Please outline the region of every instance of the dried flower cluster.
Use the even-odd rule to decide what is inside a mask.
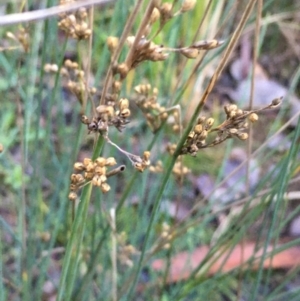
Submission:
[[[107,131],[108,133],[109,126],[113,126],[117,128],[121,132],[122,130],[129,121],[127,118],[129,117],[131,113],[129,107],[129,101],[125,98],[121,98],[118,103],[118,107],[116,108],[111,105],[101,105],[96,108],[97,114],[90,122],[87,116],[83,115],[81,119],[83,123],[87,125],[89,132],[98,132],[102,135],[107,136]]]
[[[163,107],[157,102],[158,90],[157,88],[152,88],[150,84],[142,84],[135,87],[134,90],[138,93],[138,97],[135,101],[136,105],[141,109],[148,124],[152,131],[155,132],[168,117],[168,113],[166,111],[165,107]]]
[[[60,73],[66,80],[66,88],[68,88],[70,92],[74,94],[81,105],[83,105],[84,94],[87,92],[89,96],[95,95],[98,90],[94,87],[87,87],[85,79],[85,73],[80,67],[77,62],[74,62],[68,59],[64,63],[63,67],[60,69]],[[50,64],[48,63],[44,65],[44,71],[48,73],[55,73],[59,71],[59,67],[55,64]]]
[[[158,160],[155,165],[151,165],[149,168],[149,171],[153,173],[162,173],[163,171],[163,165],[161,160]]]
[[[172,173],[177,181],[180,181],[183,177],[191,172],[191,170],[185,166],[184,165],[182,160],[182,156],[178,156],[175,163],[173,168]],[[177,147],[177,145],[175,144],[168,144],[167,147],[167,152],[172,155],[173,155]]]
[[[132,245],[131,244],[127,244],[127,236],[125,232],[121,232],[121,233],[117,235],[118,249],[118,256],[117,254],[118,259],[120,262],[120,264],[125,265],[131,267],[133,266],[132,256],[136,255],[139,253],[137,249]]]
[[[164,222],[162,225],[162,229],[160,234],[160,238],[164,243],[163,248],[165,249],[169,249],[171,245],[170,246],[170,242],[173,238],[173,234],[171,233],[171,229],[169,225],[168,224]]]
[[[213,129],[214,120],[213,118],[199,117],[196,124],[193,129],[189,134],[185,143],[181,151],[181,154],[189,154],[195,156],[200,148],[204,148],[211,147],[221,143],[229,138],[236,137],[241,140],[245,140],[248,139],[248,134],[245,132],[248,128],[248,121],[253,123],[258,120],[258,116],[256,113],[267,109],[271,109],[276,107],[280,104],[281,98],[278,98],[273,100],[271,104],[263,108],[256,110],[248,111],[244,111],[238,108],[237,105],[226,105],[224,108],[227,117],[225,121]],[[216,135],[213,139],[209,140],[211,133],[216,133]]]
[[[58,25],[61,30],[65,31],[67,35],[75,39],[81,40],[86,39],[88,39],[92,33],[92,31],[88,24],[87,19],[88,16],[86,8],[82,7],[83,8],[79,8],[76,12],[70,13],[63,13],[59,15],[60,19]],[[75,2],[71,0],[61,0],[60,3],[61,5],[73,2]]]
[[[21,27],[17,30],[19,31],[15,34],[11,32],[7,32],[6,35],[9,38],[13,40],[22,46],[25,52],[28,52],[29,50],[29,46],[30,44],[29,39],[29,35],[28,30],[23,27]]]
[[[107,158],[99,157],[93,161],[89,158],[85,158],[82,162],[77,162],[74,164],[74,168],[77,173],[73,173],[71,176],[71,180],[69,198],[72,201],[76,200],[78,190],[87,183],[91,182],[91,184],[100,188],[103,193],[109,192],[110,187],[106,181],[109,175],[107,172],[107,167],[110,167],[116,165],[116,161],[114,157]]]

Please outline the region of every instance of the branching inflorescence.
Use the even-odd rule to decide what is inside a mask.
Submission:
[[[119,38],[111,36],[107,37],[107,46],[110,52],[111,61],[102,90],[98,91],[96,87],[88,87],[85,73],[78,63],[66,60],[60,71],[61,75],[67,79],[67,86],[83,107],[85,97],[91,100],[94,110],[93,116],[89,118],[85,115],[81,115],[81,122],[86,125],[89,133],[100,134],[106,142],[115,147],[130,160],[135,168],[141,172],[150,166],[150,152],[146,151],[140,156],[132,154],[122,149],[109,139],[109,130],[113,127],[122,132],[130,121],[131,112],[129,99],[121,95],[122,85],[130,71],[146,61],[156,62],[166,60],[170,54],[175,52],[189,59],[194,59],[199,56],[200,51],[213,49],[221,45],[222,41],[215,40],[197,41],[188,46],[176,48],[170,48],[164,45],[158,45],[153,41],[167,22],[178,15],[193,10],[197,0],[184,0],[176,12],[175,5],[157,0],[150,2],[136,35],[130,35],[126,32],[127,36]],[[246,131],[249,122],[255,122],[258,118],[257,112],[267,109],[273,108],[279,104],[279,100],[275,100],[268,106],[259,110],[243,111],[235,105],[225,105],[226,120],[219,125],[214,127],[214,119],[201,116],[186,139],[181,150],[178,154],[183,155],[188,154],[195,156],[200,149],[215,146],[234,136],[241,140],[245,140],[249,137]],[[137,95],[133,101],[141,110],[152,132],[156,132],[171,115],[173,120],[173,132],[181,134],[181,119],[179,106],[168,108],[161,105],[158,100],[159,90],[149,84],[140,84],[134,88]],[[74,169],[84,174],[72,174],[70,200],[76,198],[76,192],[85,182],[90,182],[94,185],[99,187],[103,193],[109,191],[109,186],[106,181],[106,175],[104,171],[111,163],[103,163],[105,160],[112,162],[113,158],[100,158],[93,162],[86,158],[83,163],[76,163]],[[60,15],[59,27],[70,37],[79,40],[90,39],[93,30],[88,26],[88,14],[84,7],[76,12]],[[173,169],[173,174],[178,178],[189,171],[182,163],[180,155]],[[117,62],[125,41],[129,49],[124,62]],[[162,162],[158,162],[155,166],[151,166],[151,172],[163,172]],[[57,72],[59,67],[47,64],[44,69],[48,71]],[[173,154],[177,144],[168,145],[168,153]],[[155,22],[160,22],[157,30],[153,32],[152,27]],[[98,107],[94,105],[96,95],[100,96]],[[61,0],[62,4],[69,2]],[[82,170],[77,170],[79,165]]]

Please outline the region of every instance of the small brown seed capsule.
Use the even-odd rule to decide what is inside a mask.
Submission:
[[[86,115],[82,115],[81,118],[81,122],[84,124],[89,124],[90,123],[88,117]]]
[[[160,17],[160,11],[156,8],[154,8],[151,14],[149,22],[151,24],[155,23]]]
[[[99,186],[100,187],[102,183],[98,175],[95,175],[92,179],[92,185],[97,186]]]
[[[280,105],[281,101],[282,101],[283,97],[278,97],[280,98],[274,98],[276,99],[272,100],[272,103],[271,103],[273,107],[278,107],[276,106]]]
[[[106,159],[106,163],[105,166],[113,166],[117,164],[117,163],[114,157],[110,157]]]
[[[72,68],[72,66],[73,62],[71,60],[67,59],[66,61],[65,59],[64,66],[68,68]]]
[[[106,164],[107,159],[106,159],[102,157],[98,157],[95,161],[96,165],[102,167],[104,167]]]
[[[235,135],[233,134],[237,134],[238,130],[239,129],[234,128],[230,128],[232,129],[229,129],[229,133]]]
[[[199,140],[205,140],[208,134],[209,133],[205,130],[203,130],[200,135],[199,138]]]
[[[119,102],[119,106],[121,111],[125,109],[128,109],[129,105],[129,103],[128,99],[124,98],[121,98]]]
[[[105,182],[106,183],[102,183],[102,186],[101,184],[100,188],[103,193],[106,193],[111,189],[109,185]]]
[[[240,116],[243,115],[243,110],[239,109],[237,109],[236,112],[236,116]]]
[[[190,59],[194,59],[197,58],[198,54],[199,56],[199,51],[200,50],[191,48],[188,48],[180,50],[180,53],[186,57]]]
[[[188,134],[188,138],[191,139],[193,139],[195,135],[195,133],[196,132],[192,131]]]
[[[172,126],[172,130],[176,133],[179,133],[180,129],[180,126],[176,124]]]
[[[109,106],[105,105],[99,105],[96,109],[96,111],[100,114],[108,113],[107,112],[107,107]]]
[[[120,74],[121,78],[125,78],[127,75],[129,71],[129,69],[126,63],[122,63],[118,65],[117,68],[117,72]]]
[[[257,114],[255,113],[251,113],[249,116],[249,120],[253,123],[257,121],[259,118]]]
[[[150,152],[148,151],[144,151],[143,155],[143,159],[146,161],[148,161],[150,158]]]
[[[85,170],[85,168],[84,164],[80,162],[76,162],[74,165],[74,169],[77,171],[81,171]]]
[[[185,12],[191,10],[195,7],[197,1],[195,0],[184,0],[183,2],[180,10],[182,11],[180,12]]]
[[[115,93],[119,93],[121,89],[121,85],[122,85],[120,81],[114,81],[113,84],[113,90]]]
[[[71,174],[70,179],[71,179],[71,183],[76,183],[77,182],[76,175],[77,174]]]
[[[160,116],[162,120],[166,120],[168,117],[168,113],[167,112],[163,112]]]
[[[248,138],[248,134],[246,133],[238,133],[237,135],[240,140],[247,140]]]
[[[200,116],[199,118],[198,116],[197,123],[198,124],[204,124],[204,123],[206,119],[206,117],[204,116]]]
[[[131,113],[129,109],[124,109],[120,112],[120,116],[123,118],[125,118],[129,117]]]
[[[229,111],[236,111],[238,109],[237,105],[233,104],[231,105],[229,105]]]
[[[77,197],[77,194],[74,192],[70,192],[68,196],[69,200],[71,201],[75,201]]]
[[[106,167],[96,166],[94,172],[96,173],[94,174],[101,175],[102,175],[106,173]]]
[[[94,164],[95,163],[91,162],[86,166],[86,171],[89,172],[93,172],[94,170]]]
[[[166,16],[170,17],[171,15],[172,7],[173,7],[172,3],[166,2],[162,4],[160,8],[160,12],[164,17],[168,17]]]
[[[200,134],[202,132],[203,128],[201,124],[197,124],[194,128],[194,132],[197,134]]]
[[[83,163],[85,167],[90,163],[93,161],[89,158],[84,158]]]
[[[85,172],[84,174],[84,178],[88,180],[91,180],[93,178],[94,174],[93,172]]]
[[[209,118],[206,120],[206,124],[207,128],[211,128],[214,123],[214,119],[213,118]]]
[[[108,47],[111,52],[112,52],[117,48],[119,41],[119,39],[117,37],[109,36],[106,41]]]
[[[84,182],[84,178],[82,174],[76,174],[76,179],[77,183],[81,183]]]

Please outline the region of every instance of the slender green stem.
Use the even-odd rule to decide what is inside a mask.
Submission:
[[[71,231],[71,236],[68,243],[64,260],[63,265],[59,288],[57,297],[57,301],[65,301],[72,300],[72,294],[77,273],[81,247],[86,224],[88,210],[92,189],[92,184],[83,187],[82,197],[75,215],[75,219]],[[92,158],[93,160],[99,156],[101,150],[103,145],[103,138],[100,136],[95,147]]]

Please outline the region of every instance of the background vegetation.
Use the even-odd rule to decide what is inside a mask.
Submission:
[[[76,61],[84,70],[90,84],[98,89],[95,98],[97,107],[111,58],[106,42],[109,36],[121,36],[127,20],[138,3],[143,3],[129,35],[136,34],[150,1],[113,1],[96,5],[91,9],[93,40],[76,41],[58,29],[58,16],[5,25],[5,16],[26,11],[37,11],[57,5],[56,1],[33,1],[11,1],[1,4],[0,31],[0,81],[1,99],[0,122],[0,144],[3,149],[0,155],[0,218],[1,230],[0,253],[0,300],[284,300],[299,300],[299,241],[296,223],[299,212],[299,148],[300,126],[296,116],[291,122],[290,111],[299,91],[299,53],[295,42],[300,33],[297,1],[253,1],[254,7],[249,17],[245,16],[248,1],[197,1],[194,9],[171,19],[154,39],[155,44],[173,48],[188,46],[195,41],[217,39],[225,42],[220,47],[209,51],[201,50],[196,60],[189,60],[175,51],[163,62],[143,62],[125,78],[120,95],[130,100],[131,121],[122,132],[110,128],[109,139],[128,152],[138,155],[149,149],[153,166],[160,159],[165,172],[152,174],[148,169],[140,174],[125,156],[95,133],[88,134],[88,129],[80,120],[82,107],[59,73],[46,73],[44,65],[56,64],[60,69],[67,58]],[[196,157],[184,156],[183,162],[191,171],[183,174],[184,167],[180,167],[179,177],[171,173],[176,158],[165,151],[168,143],[179,143],[179,134],[173,131],[174,122],[171,118],[153,134],[135,103],[134,86],[149,83],[158,89],[158,103],[167,108],[180,104],[183,130],[194,127],[193,113],[200,109],[203,116],[214,118],[217,125],[226,119],[223,105],[237,102],[234,96],[239,84],[230,72],[231,63],[240,56],[246,37],[251,43],[250,50],[269,75],[285,88],[283,104],[280,109],[260,112],[258,121],[249,131],[250,142],[231,139],[220,145],[199,151]],[[88,184],[80,191],[74,220],[71,213],[75,206],[68,198],[74,162],[96,157],[114,157],[118,163],[126,165],[125,171],[107,180],[112,190],[105,194]],[[200,99],[217,71],[223,71],[204,106],[198,107]],[[227,181],[233,168],[227,166],[233,162],[234,167],[243,163],[243,172]],[[129,47],[123,46],[119,63],[125,59]],[[85,115],[92,117],[92,104],[88,102]],[[241,35],[236,31],[244,20],[245,26]],[[177,265],[179,261],[187,266],[184,273]],[[245,148],[242,153],[231,153],[237,147]],[[224,58],[232,45],[232,51],[226,63]],[[237,258],[237,263],[230,265],[228,258]],[[174,0],[174,7],[179,9],[182,3]],[[151,31],[158,30],[160,22],[156,22]],[[184,253],[191,256],[189,260],[184,260]]]

